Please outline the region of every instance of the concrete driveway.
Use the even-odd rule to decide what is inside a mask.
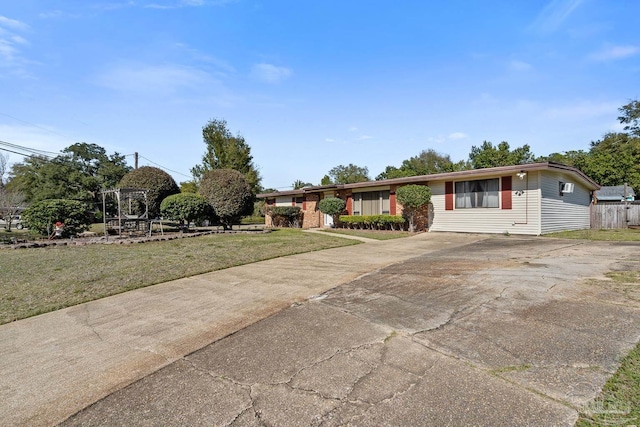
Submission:
[[[640,245],[538,238],[469,236],[466,244],[459,242],[460,235],[426,234],[418,239],[436,243],[428,248],[415,241],[415,256],[360,277],[308,300],[295,302],[291,306],[188,355],[110,395],[64,421],[65,426],[108,425],[222,425],[243,426],[421,425],[538,426],[573,425],[581,408],[586,408],[623,357],[640,339],[640,287],[637,281],[617,281],[605,276],[606,272],[640,272]],[[368,251],[371,257],[384,255],[385,243],[392,255],[394,242],[361,244],[348,250]],[[294,266],[300,281],[313,280],[309,276],[317,273],[298,261]]]

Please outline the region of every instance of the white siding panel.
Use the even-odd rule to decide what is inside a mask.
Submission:
[[[432,202],[434,209],[433,223],[430,230],[435,231],[467,232],[482,233],[498,233],[540,235],[540,197],[538,172],[530,172],[526,178],[521,180],[514,174],[512,178],[512,209],[490,208],[463,209],[445,210],[445,181],[428,182],[432,192]]]
[[[590,228],[590,209],[591,195],[589,190],[568,176],[557,172],[548,172],[542,175],[542,199],[541,208],[543,221],[542,222],[542,234],[560,231],[582,229]],[[566,193],[560,196],[559,189],[559,182],[572,182],[575,184],[573,193]]]

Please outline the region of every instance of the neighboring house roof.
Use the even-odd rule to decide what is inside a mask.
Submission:
[[[626,186],[626,191],[624,185],[619,185],[617,186],[604,186],[600,189],[595,192],[595,198],[599,201],[623,201],[625,197],[630,197],[630,201],[635,198],[636,194],[632,187]]]
[[[596,190],[601,187],[578,169],[563,164],[552,162],[545,162],[543,163],[536,163],[459,171],[454,172],[406,177],[383,180],[362,182],[351,184],[338,184],[319,186],[306,187],[301,189],[270,193],[258,194],[257,198],[269,198],[326,191],[332,189],[347,189],[373,187],[384,185],[403,185],[428,181],[458,180],[463,179],[478,178],[491,175],[533,171],[541,171],[545,170],[565,172],[573,175],[579,181],[590,190]]]

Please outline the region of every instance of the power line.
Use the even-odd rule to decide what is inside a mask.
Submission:
[[[68,136],[44,127],[18,118],[5,113],[0,112],[0,115],[2,115],[10,118],[25,124],[44,130],[50,133],[58,135],[70,140],[74,140],[74,139]]]
[[[138,156],[143,159],[144,159],[160,168],[173,173],[189,178],[192,178],[192,176],[184,174],[180,172],[175,171],[158,164],[159,163],[154,162],[147,158],[141,155]]]
[[[28,157],[39,156],[49,158],[60,155],[60,153],[49,152],[49,151],[35,149],[15,144],[0,140],[0,150],[11,152],[17,154]],[[4,148],[3,146],[7,147],[9,148]],[[28,153],[30,154],[25,154],[25,152]],[[13,151],[18,150],[20,151]]]

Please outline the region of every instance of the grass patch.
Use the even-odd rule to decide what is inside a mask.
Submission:
[[[544,237],[550,237],[572,239],[582,239],[602,241],[640,241],[640,229],[602,229],[598,230],[588,229],[583,230],[565,231],[555,233],[545,234]]]
[[[579,418],[575,425],[579,427],[640,425],[640,343],[623,359],[619,369],[606,383],[600,396],[593,401],[581,408]]]
[[[498,368],[491,370],[491,373],[498,375],[502,373],[517,372],[525,371],[531,368],[533,366],[529,364],[524,364],[522,365],[511,365]]]
[[[288,255],[350,245],[358,242],[327,235],[304,233],[300,230],[284,229],[265,234],[217,234],[191,238],[141,244],[117,245],[60,246],[32,249],[3,249],[0,258],[0,270],[2,274],[0,285],[0,324],[51,311],[146,286],[235,266]]]
[[[410,236],[414,234],[407,231],[394,231],[372,230],[339,229],[322,229],[320,230],[329,233],[343,234],[352,236],[369,238],[379,240],[387,240],[406,237]]]

